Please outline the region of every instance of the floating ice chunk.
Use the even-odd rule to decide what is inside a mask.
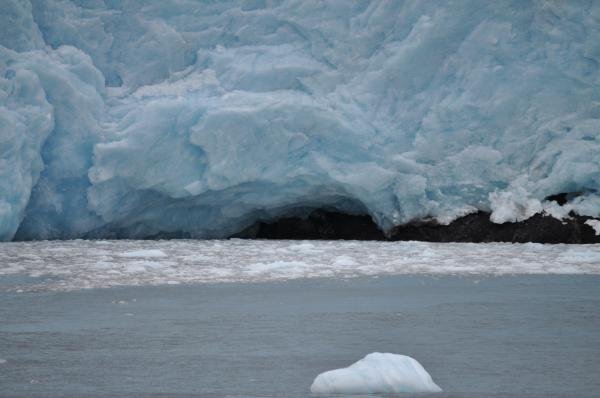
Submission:
[[[121,255],[121,256],[125,257],[134,258],[142,257],[140,258],[157,257],[164,257],[168,256],[161,250],[155,249],[150,249],[146,250],[142,250],[126,252]]]
[[[287,277],[301,277],[307,270],[310,271],[312,267],[308,263],[301,261],[272,261],[274,262],[262,263],[262,262],[250,264],[246,270],[252,275],[257,275],[273,273],[284,275]]]
[[[432,378],[419,362],[409,356],[387,353],[375,353],[369,354],[369,355],[348,367],[325,372],[317,376],[311,387],[311,392],[315,394],[339,394],[408,393],[442,392],[441,388],[433,382]]]
[[[353,266],[358,265],[358,264],[354,258],[350,256],[346,255],[343,255],[336,257],[333,264],[336,266]]]

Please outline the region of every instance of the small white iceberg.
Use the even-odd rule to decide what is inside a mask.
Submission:
[[[418,393],[441,392],[441,388],[436,385],[429,374],[418,361],[408,356],[389,353],[376,353],[370,354],[346,368],[336,369],[322,373],[316,377],[311,387],[311,393],[316,394],[374,394],[379,393],[383,394],[398,393]]]

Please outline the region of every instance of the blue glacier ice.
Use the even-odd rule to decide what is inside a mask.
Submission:
[[[371,216],[384,230],[415,219],[433,218],[444,224],[476,210],[490,211],[493,222],[519,221],[542,211],[559,218],[570,213],[600,217],[600,2],[592,0],[555,1],[388,1],[246,0],[224,1],[160,0],[3,0],[0,12],[0,240],[66,238],[104,236],[145,237],[163,233],[186,233],[193,237],[225,237],[257,221],[323,206]],[[543,198],[562,192],[581,193],[562,206]]]

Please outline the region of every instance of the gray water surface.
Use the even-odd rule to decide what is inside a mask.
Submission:
[[[348,365],[374,351],[399,353],[415,357],[445,391],[436,397],[600,397],[600,276],[544,276],[458,277],[397,276],[340,280],[320,279],[246,284],[232,283],[185,286],[157,286],[28,293],[7,292],[6,286],[27,283],[27,278],[13,275],[0,277],[0,357],[7,362],[0,364],[0,396],[39,397],[177,396],[236,397],[307,397],[314,377],[321,372]]]

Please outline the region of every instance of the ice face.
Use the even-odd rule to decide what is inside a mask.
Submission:
[[[435,384],[429,374],[418,361],[408,356],[388,353],[372,353],[348,367],[329,371],[318,375],[311,386],[311,392],[315,394],[384,394],[407,393],[427,393],[442,392],[441,388]]]
[[[493,222],[519,221],[541,211],[560,217],[572,212],[600,217],[600,3],[591,1],[541,2],[502,1],[486,4],[473,0],[450,5],[432,1],[222,1],[213,3],[167,0],[145,1],[5,0],[0,15],[0,240],[95,236],[148,237],[159,233],[184,232],[193,237],[225,237],[257,221],[293,211],[327,206],[353,213],[368,213],[383,228],[430,216],[443,223],[477,210],[491,211]],[[562,192],[583,193],[562,207],[543,198]]]

